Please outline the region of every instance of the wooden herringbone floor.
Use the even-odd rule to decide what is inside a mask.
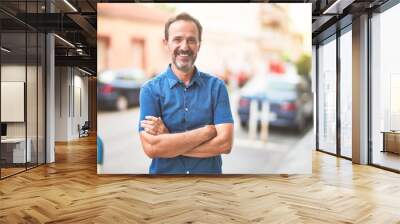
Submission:
[[[55,164],[46,165],[0,181],[0,223],[185,223],[374,223],[400,223],[400,175],[368,166],[352,165],[350,161],[340,159],[321,153],[313,152],[313,175],[274,176],[268,175],[232,175],[220,177],[197,176],[185,177],[155,177],[122,175],[108,176],[97,176],[96,171],[96,152],[95,137],[90,137],[77,142],[57,145]]]

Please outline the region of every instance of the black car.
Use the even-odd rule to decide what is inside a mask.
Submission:
[[[98,109],[109,109],[124,110],[131,106],[135,106],[139,105],[139,98],[140,88],[146,79],[144,72],[140,70],[136,69],[127,70],[113,71],[111,70],[100,73],[98,79],[97,93],[98,101]]]

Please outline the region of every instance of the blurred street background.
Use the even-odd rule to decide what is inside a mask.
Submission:
[[[170,60],[162,44],[165,22],[174,15],[180,12],[187,12],[199,20],[203,27],[203,41],[195,64],[201,70],[223,79],[228,87],[235,124],[234,146],[231,153],[223,156],[223,173],[241,174],[304,173],[311,173],[311,151],[313,147],[314,132],[312,119],[314,95],[311,84],[311,4],[211,4],[115,4],[105,4],[98,4],[98,134],[104,143],[104,161],[98,168],[98,173],[119,173],[140,174],[147,173],[151,160],[145,155],[141,146],[138,131],[139,106],[138,101],[140,86],[147,80],[165,70]]]

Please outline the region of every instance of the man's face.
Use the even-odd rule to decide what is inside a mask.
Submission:
[[[168,40],[164,40],[164,43],[167,47],[169,53],[171,57],[173,63],[177,69],[183,72],[189,72],[193,66],[197,56],[200,46],[199,36],[197,28],[194,22],[181,20],[178,20],[170,25],[169,30],[169,36]]]

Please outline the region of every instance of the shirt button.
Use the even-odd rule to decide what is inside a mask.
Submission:
[[[188,108],[185,108],[186,113],[188,110]]]
[[[186,171],[186,174],[189,174],[189,171]]]

